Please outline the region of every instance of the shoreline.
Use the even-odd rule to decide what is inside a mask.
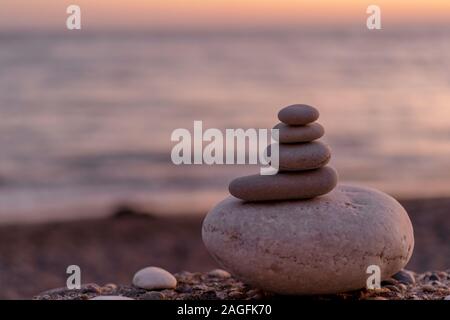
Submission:
[[[139,211],[131,207],[123,207],[115,209],[110,217],[82,219],[78,221],[7,225],[0,225],[0,282],[2,286],[0,298],[7,299],[28,299],[46,290],[64,286],[67,276],[65,272],[68,265],[78,264],[82,271],[82,283],[130,283],[132,275],[144,266],[159,266],[173,273],[177,273],[187,270],[198,272],[205,272],[219,267],[206,251],[201,238],[201,225],[204,213],[180,216],[161,216]],[[437,199],[413,199],[400,201],[410,215],[415,231],[415,247],[413,256],[406,268],[420,273],[432,270],[446,270],[450,268],[450,257],[447,253],[450,249],[450,197]]]
[[[189,192],[189,196],[184,196],[177,202],[170,202],[171,197],[179,196],[179,193],[169,194],[156,193],[151,197],[145,194],[139,194],[123,198],[117,197],[106,198],[102,197],[94,201],[90,199],[76,198],[72,201],[68,202],[54,203],[54,198],[34,199],[36,203],[43,203],[47,204],[37,207],[27,206],[21,209],[9,209],[3,206],[0,210],[0,227],[7,226],[29,225],[53,223],[69,223],[82,220],[87,221],[94,219],[106,219],[112,216],[120,208],[125,207],[137,212],[146,213],[158,217],[183,217],[187,216],[198,217],[204,216],[213,206],[229,195],[226,191],[207,192],[194,190]],[[450,196],[443,193],[430,193],[424,192],[419,196],[407,193],[400,195],[386,193],[403,204],[422,202],[427,203],[443,204],[448,206],[450,216]],[[364,185],[360,183],[348,182],[354,185]]]

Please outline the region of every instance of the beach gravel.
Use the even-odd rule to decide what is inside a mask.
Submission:
[[[414,277],[415,282],[407,285],[392,278],[387,281],[383,281],[381,288],[373,290],[359,290],[341,294],[289,297],[272,294],[247,285],[231,277],[219,277],[210,273],[202,273],[182,272],[174,275],[178,281],[175,289],[166,289],[159,291],[141,289],[131,285],[120,285],[114,286],[110,284],[103,286],[96,286],[97,290],[86,290],[86,285],[79,290],[54,289],[42,293],[34,297],[34,300],[87,300],[104,295],[126,297],[138,300],[246,300],[277,299],[290,298],[308,300],[446,300],[450,299],[450,269],[442,272],[428,272],[419,274],[410,271],[406,271]],[[432,275],[436,276],[440,280],[429,280]]]

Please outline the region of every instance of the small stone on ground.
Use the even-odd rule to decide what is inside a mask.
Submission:
[[[172,289],[176,287],[177,281],[175,277],[167,271],[161,268],[155,267],[148,267],[138,271],[134,276],[132,283],[137,287],[150,290],[157,289]]]

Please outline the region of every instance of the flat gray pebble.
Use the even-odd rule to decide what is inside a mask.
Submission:
[[[409,271],[405,270],[401,270],[393,276],[391,277],[393,278],[404,284],[408,284],[407,285],[411,284],[415,284],[415,282],[416,282],[413,274]]]

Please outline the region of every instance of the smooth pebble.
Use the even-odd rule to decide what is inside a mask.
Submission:
[[[279,171],[295,171],[310,170],[320,168],[326,165],[329,161],[331,157],[331,150],[327,145],[319,141],[314,141],[309,143],[291,144],[279,144]],[[268,155],[271,155],[272,151],[273,145],[268,146]]]
[[[278,129],[278,139],[279,143],[295,143],[310,142],[316,140],[320,138],[324,135],[325,131],[322,125],[318,123],[314,123],[302,126],[290,126],[283,123],[279,123],[272,129]]]
[[[319,118],[319,111],[315,108],[311,106],[303,104],[294,104],[296,105],[291,105],[284,108],[279,111],[278,115],[278,119],[282,122],[289,125],[305,125],[311,123],[315,121]]]
[[[148,267],[138,271],[133,278],[133,285],[140,288],[149,290],[164,289],[171,289],[175,288],[177,284],[177,280],[172,274],[165,270],[161,268],[155,267]]]
[[[211,271],[208,274],[211,276],[219,278],[227,278],[231,277],[231,274],[228,272],[224,270],[220,269],[215,269]]]
[[[327,166],[319,169],[307,171],[279,173],[275,175],[259,175],[259,174],[241,177],[234,179],[229,186],[229,191],[231,195],[242,200],[249,201],[289,200],[298,199],[307,199],[326,194],[332,190],[336,185],[338,179],[336,171],[332,168]]]

